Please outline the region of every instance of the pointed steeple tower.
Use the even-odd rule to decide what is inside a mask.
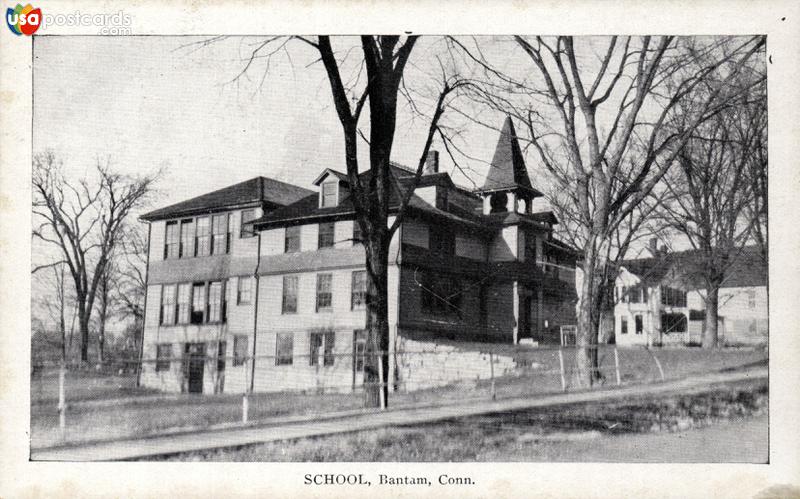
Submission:
[[[500,212],[530,213],[531,200],[543,194],[532,187],[511,117],[507,116],[502,129],[494,154],[487,177],[482,188],[478,191],[484,198],[484,214]]]

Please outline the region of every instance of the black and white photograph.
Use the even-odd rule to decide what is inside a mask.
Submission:
[[[4,43],[29,43],[29,124],[29,160],[15,162],[31,197],[23,201],[15,234],[30,248],[29,265],[14,265],[14,282],[29,281],[29,330],[14,330],[15,341],[29,343],[29,358],[10,359],[26,395],[26,459],[31,466],[107,462],[295,463],[293,495],[475,494],[490,481],[488,471],[503,464],[614,463],[618,480],[638,463],[693,466],[732,464],[772,469],[781,439],[771,422],[788,392],[770,390],[797,379],[796,372],[774,366],[798,352],[775,347],[775,335],[793,336],[797,327],[774,321],[777,291],[770,277],[798,270],[773,263],[798,249],[773,237],[770,222],[787,225],[786,181],[798,189],[796,164],[776,181],[773,154],[773,52],[766,31],[618,30],[574,35],[569,28],[490,33],[374,29],[333,34],[300,28],[216,33],[210,24],[198,33],[139,33],[131,10],[105,8],[98,33],[51,33],[63,20],[45,5],[9,7]],[[757,497],[799,497],[798,483],[764,481]],[[777,304],[796,303],[796,295],[781,295]],[[457,464],[484,463],[481,472]],[[654,487],[651,497],[674,497]]]

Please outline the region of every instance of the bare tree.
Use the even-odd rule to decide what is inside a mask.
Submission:
[[[756,98],[741,108],[742,118],[733,122],[737,128],[736,132],[738,137],[746,137],[748,133],[752,133],[752,142],[745,161],[746,174],[753,194],[748,216],[753,222],[753,238],[758,246],[764,263],[769,263],[768,242],[768,176],[767,103],[765,91],[763,84],[756,93]]]
[[[146,292],[147,236],[140,226],[128,226],[117,250],[117,281],[115,302],[116,306],[116,313],[123,318],[132,320],[140,330],[143,324],[144,312],[144,297]]]
[[[157,175],[130,177],[113,172],[107,164],[102,164],[98,161],[95,180],[86,179],[70,180],[64,173],[62,164],[51,151],[34,156],[32,181],[33,189],[34,238],[53,247],[57,255],[54,261],[35,266],[33,272],[65,263],[73,282],[81,342],[81,361],[88,362],[89,327],[95,302],[107,264],[121,238],[128,215],[141,204],[151,189]]]
[[[677,39],[673,37],[615,37],[582,39],[580,48],[572,37],[564,36],[552,38],[515,36],[514,40],[532,66],[532,72],[521,78],[495,68],[481,52],[462,45],[471,59],[483,66],[490,82],[485,91],[473,93],[474,100],[513,114],[527,125],[527,138],[555,187],[563,192],[575,227],[575,243],[582,253],[578,316],[578,345],[579,382],[590,385],[596,372],[597,313],[608,281],[607,259],[617,231],[644,202],[688,140],[692,130],[722,109],[730,95],[722,92],[743,66],[765,44],[763,36],[736,40],[729,50],[721,50],[729,43],[715,39]],[[679,130],[669,126],[680,103],[693,101],[692,114],[681,114],[683,125]],[[697,93],[698,86],[713,75],[720,84],[710,92]]]
[[[33,332],[39,334],[41,341],[35,346],[44,348],[44,351],[33,351],[33,355],[46,360],[51,360],[52,344],[56,343],[60,362],[67,362],[68,349],[67,342],[67,317],[70,313],[72,307],[71,303],[72,299],[65,279],[66,275],[66,266],[63,262],[52,266],[38,275],[38,283],[43,289],[33,301],[32,307],[40,313],[45,313],[46,317],[39,316],[37,326]],[[55,325],[57,339],[53,339],[50,330]]]
[[[665,176],[665,186],[671,198],[659,210],[666,225],[684,236],[699,253],[698,268],[690,269],[691,275],[701,281],[706,291],[703,347],[710,348],[718,346],[718,326],[719,292],[726,280],[729,270],[739,257],[742,248],[755,237],[765,254],[766,241],[760,237],[761,222],[766,223],[765,205],[761,204],[766,178],[766,154],[763,143],[766,133],[766,95],[761,74],[743,74],[739,82],[740,89],[733,88],[737,95],[727,108],[692,131],[689,139],[679,152],[674,170]],[[709,91],[717,84],[710,80],[705,85]],[[752,77],[761,84],[752,85]]]
[[[97,343],[97,350],[98,362],[102,364],[105,360],[106,328],[108,320],[112,316],[115,303],[114,298],[120,294],[114,292],[117,287],[118,273],[117,264],[113,255],[111,255],[101,273],[99,284],[99,293],[97,297],[96,306],[97,310],[96,317]]]
[[[365,382],[367,405],[376,406],[380,404],[379,379],[389,380],[388,270],[390,241],[403,221],[406,209],[423,172],[428,152],[436,135],[443,136],[439,121],[457,90],[468,83],[455,76],[447,76],[442,68],[439,90],[427,120],[427,133],[413,177],[402,182],[394,175],[390,163],[396,128],[398,97],[409,98],[405,76],[407,65],[419,36],[368,36],[358,37],[359,44],[340,51],[335,50],[330,36],[306,37],[270,37],[256,44],[237,79],[246,73],[255,59],[268,58],[286,47],[288,41],[297,40],[314,49],[325,69],[334,105],[342,130],[345,149],[345,161],[351,196],[365,251],[368,289],[366,330]],[[362,174],[357,153],[359,138],[367,142],[369,149],[368,173]],[[369,108],[369,138],[362,131],[362,118],[365,107]],[[356,68],[356,78],[342,77],[345,66]],[[383,399],[388,402],[388,383],[383,383]],[[409,106],[421,116],[418,105],[410,101]],[[219,40],[212,39],[201,42],[201,46]],[[359,54],[354,64],[350,58],[354,53]],[[383,372],[379,374],[379,365],[383,365]]]

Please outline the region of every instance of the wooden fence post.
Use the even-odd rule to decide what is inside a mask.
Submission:
[[[617,386],[621,386],[620,366],[619,362],[618,351],[617,347],[615,345],[614,350],[615,369],[616,371],[616,382]]]
[[[494,360],[493,353],[491,350],[489,353],[490,365],[491,387],[491,397],[493,401],[496,400],[496,390],[494,372]]]
[[[562,348],[559,348],[558,352],[559,354],[560,370],[560,374],[562,387],[562,391],[566,392],[567,390],[565,371],[565,367]]]
[[[660,362],[656,356],[651,352],[650,352],[652,357],[656,364],[660,374],[661,380],[662,382],[665,381],[665,376]]]
[[[378,356],[378,371],[379,383],[380,391],[379,389],[380,409],[382,410],[386,410],[386,404],[384,388],[383,369],[383,356],[381,351]]]
[[[59,426],[62,438],[65,438],[66,434],[66,411],[65,388],[65,382],[66,368],[63,362],[62,362],[59,369],[59,397],[58,401],[59,421]]]
[[[248,422],[249,404],[248,396],[247,392],[243,392],[242,403],[242,423],[245,424]]]

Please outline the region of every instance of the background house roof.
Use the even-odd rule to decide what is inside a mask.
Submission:
[[[216,211],[231,207],[264,202],[274,205],[281,206],[290,204],[312,193],[310,190],[294,185],[278,181],[267,177],[260,176],[165,207],[151,211],[141,216],[141,220],[150,221]]]
[[[690,288],[699,289],[705,287],[701,275],[704,264],[699,250],[689,250],[681,252],[668,253],[654,257],[626,260],[620,265],[630,272],[651,283],[657,283],[663,280],[671,271],[677,277],[681,278]],[[757,246],[746,246],[732,258],[725,275],[723,287],[742,287],[763,286],[767,285],[768,269],[767,262],[763,259]]]

